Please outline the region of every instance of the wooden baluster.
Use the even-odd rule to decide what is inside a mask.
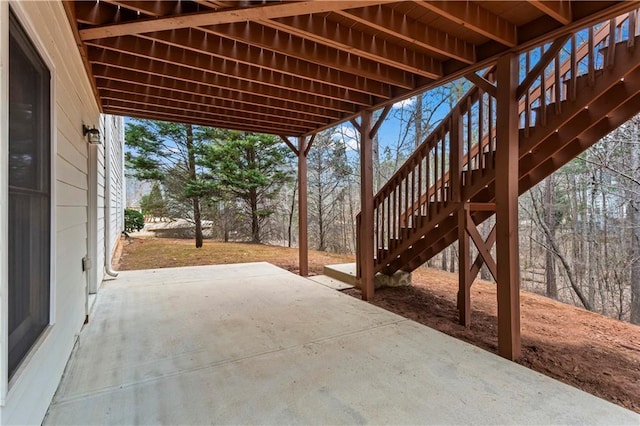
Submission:
[[[588,81],[589,85],[593,85],[595,78],[595,58],[596,60],[594,49],[594,33],[593,28],[591,25],[588,30]]]
[[[495,124],[494,115],[494,111],[493,107],[495,100],[492,96],[488,96],[489,103],[488,107],[489,107],[488,113],[489,117],[488,131],[489,143],[490,163],[490,167],[493,168],[495,164],[494,157],[495,146],[494,133],[494,122]]]
[[[569,97],[571,101],[575,100],[577,95],[577,75],[578,71],[577,54],[577,50],[576,35],[574,34],[571,38],[571,65],[570,89],[570,93]]]
[[[416,203],[416,169],[415,165],[412,165],[411,180],[411,227],[416,228],[415,218],[416,210]]]
[[[426,203],[426,209],[425,214],[428,222],[430,219],[429,208],[430,198],[429,194],[431,185],[431,161],[430,157],[431,157],[429,148],[427,148],[426,157],[425,167],[426,171],[425,195]]]
[[[422,227],[422,200],[423,196],[422,183],[422,178],[423,168],[422,166],[423,160],[422,156],[419,157],[418,166],[418,210],[417,208],[418,220],[417,227]]]
[[[445,136],[444,129],[442,129],[440,140],[441,151],[440,172],[441,192],[440,199],[443,205],[443,207],[446,200],[445,170]]]
[[[561,82],[560,69],[560,59],[558,54],[555,58],[554,68],[555,90],[555,111],[557,115],[561,113],[562,87],[563,83]]]
[[[539,99],[540,105],[539,110],[540,116],[540,120],[536,120],[536,124],[540,122],[542,126],[546,126],[546,108],[547,104],[546,85],[546,67],[542,69],[541,76],[540,94]],[[540,48],[540,56],[542,57],[543,53],[542,48]]]
[[[397,184],[396,184],[393,189],[393,198],[392,229],[393,227],[392,239],[397,239],[397,232],[399,220],[399,213],[397,210],[397,203],[398,191]],[[393,243],[393,247],[395,247],[395,240]]]
[[[484,170],[486,167],[486,160],[485,155],[483,135],[484,122],[484,99],[484,93],[482,89],[478,88],[478,128],[479,160],[479,166],[483,171],[482,173],[484,174]]]
[[[525,136],[529,136],[531,124],[531,113],[530,94],[529,96],[530,90],[528,89],[525,93],[525,109],[524,114],[525,112],[524,126]],[[530,50],[527,50],[525,57],[525,62],[526,72],[528,76],[530,69]]]
[[[609,27],[609,43],[607,51],[607,58],[606,60],[608,69],[611,69],[615,66],[615,56],[616,34],[616,22],[615,18],[610,20]]]
[[[474,170],[472,147],[472,122],[471,111],[469,101],[467,101],[467,111],[466,109],[467,124],[465,133],[466,135],[467,155],[468,173],[468,184],[470,187],[473,183],[473,168]]]
[[[636,33],[637,15],[637,12],[638,11],[634,10],[629,13],[629,24],[628,35],[627,46],[629,50],[633,50],[634,46]]]
[[[386,233],[387,231],[386,238],[386,249],[390,250],[391,234],[392,219],[391,208],[391,194],[389,191],[386,196],[387,210],[387,226]]]
[[[409,211],[409,173],[407,173],[407,175],[404,180],[405,184],[405,191],[404,189],[405,195],[405,205],[404,209],[405,225],[404,223],[405,228],[409,228],[409,215],[408,217]]]

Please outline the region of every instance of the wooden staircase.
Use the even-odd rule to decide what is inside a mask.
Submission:
[[[481,75],[468,76],[476,85],[469,91],[374,197],[374,271],[390,275],[399,270],[413,271],[459,238],[463,214],[477,225],[495,213],[497,91],[494,68]],[[520,82],[517,92],[519,120],[519,194],[522,194],[640,111],[640,52],[637,25],[638,15],[635,11],[578,31],[573,34],[520,54]],[[479,236],[469,232],[476,245],[490,246],[495,240],[495,232],[485,241],[478,243]],[[474,262],[471,270],[477,272],[484,261],[492,270],[491,260],[485,256]],[[362,277],[361,265],[357,266],[357,276]]]

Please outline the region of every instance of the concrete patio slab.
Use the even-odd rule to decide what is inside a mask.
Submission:
[[[409,424],[640,424],[640,416],[602,400],[421,325],[265,263],[126,272],[103,286],[88,325],[84,328],[44,424],[360,424],[366,423]]]

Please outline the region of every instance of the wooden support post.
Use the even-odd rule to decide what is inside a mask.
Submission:
[[[360,168],[361,180],[360,184],[361,194],[361,213],[360,230],[359,253],[357,253],[361,270],[361,276],[360,283],[363,300],[369,300],[374,294],[374,241],[373,182],[373,160],[372,139],[371,135],[372,127],[372,112],[366,110],[361,112],[360,134],[361,132],[360,145]]]
[[[457,298],[457,302],[459,313],[459,321],[462,326],[469,327],[471,322],[471,313],[470,282],[472,278],[470,276],[470,245],[469,236],[467,232],[467,210],[461,205],[457,212],[458,218],[458,236],[459,254],[458,259],[459,265],[459,288]]]
[[[308,257],[308,229],[307,206],[307,162],[306,137],[300,137],[298,140],[298,147],[297,151],[298,157],[298,210],[299,244],[299,274],[302,276],[309,276]]]
[[[496,201],[496,233],[497,279],[498,331],[498,354],[513,361],[521,356],[519,295],[519,250],[518,227],[518,106],[516,94],[518,85],[518,57],[514,54],[507,54],[497,60],[497,76],[496,177],[495,189]]]

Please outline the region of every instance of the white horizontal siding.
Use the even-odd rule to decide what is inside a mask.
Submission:
[[[11,384],[0,412],[4,424],[40,424],[57,386],[75,341],[75,336],[81,329],[85,316],[87,274],[82,271],[82,259],[87,253],[88,152],[86,140],[82,134],[82,124],[99,125],[99,111],[63,7],[62,2],[16,2],[11,5],[46,62],[50,65],[53,79],[53,89],[55,158],[53,183],[56,221],[54,225],[55,235],[54,281],[52,285],[54,323],[33,350]],[[7,25],[0,27],[0,39],[7,40]],[[9,8],[7,2],[0,2],[0,8]],[[7,87],[4,80],[0,87]],[[1,141],[0,145],[5,145],[7,141]],[[4,51],[1,58],[7,58]],[[0,69],[7,65],[1,64]]]

